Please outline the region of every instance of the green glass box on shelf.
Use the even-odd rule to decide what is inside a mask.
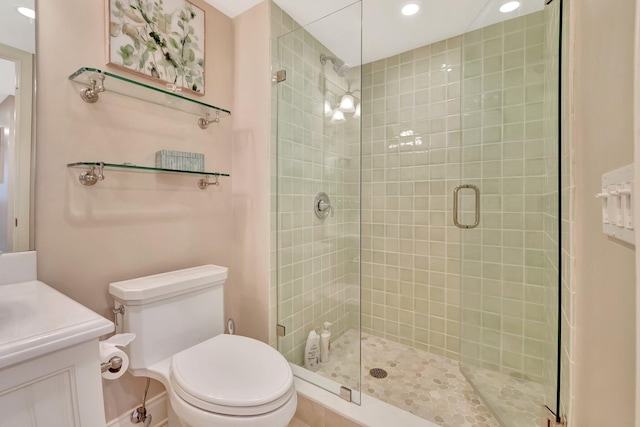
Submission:
[[[167,150],[162,150],[157,152],[156,153],[156,167],[164,169],[180,170],[196,172],[204,172],[204,154],[198,153],[186,152]]]

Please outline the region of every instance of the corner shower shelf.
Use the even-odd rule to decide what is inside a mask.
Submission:
[[[167,89],[162,89],[122,77],[96,68],[83,67],[69,76],[69,80],[86,86],[81,91],[81,98],[88,103],[95,103],[99,97],[99,93],[107,91],[116,93],[199,116],[198,124],[200,128],[206,129],[210,123],[217,123],[221,117],[229,116],[231,112],[227,110],[189,98],[177,93],[180,89],[174,85],[167,85]]]
[[[133,172],[188,175],[193,175],[202,177],[197,182],[198,188],[205,190],[211,185],[219,186],[219,177],[229,177],[229,174],[214,172],[208,172],[204,171],[200,172],[183,170],[168,169],[135,165],[126,163],[122,164],[118,164],[99,162],[76,162],[67,164],[68,168],[83,169],[87,170],[79,175],[79,180],[82,185],[91,186],[100,181],[105,179],[104,170],[119,172]],[[209,181],[210,177],[213,177],[213,182]]]

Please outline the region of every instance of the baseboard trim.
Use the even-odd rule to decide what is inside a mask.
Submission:
[[[152,422],[151,427],[165,427],[168,425],[167,398],[166,392],[164,392],[148,400],[146,403],[147,412],[151,414],[152,418]],[[107,422],[106,427],[140,427],[144,424],[139,423],[135,425],[131,420],[131,413],[139,406],[137,406],[127,411],[114,420]]]

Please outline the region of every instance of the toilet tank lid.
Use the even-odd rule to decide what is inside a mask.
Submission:
[[[131,305],[140,305],[172,297],[177,295],[196,291],[204,288],[223,285],[227,277],[228,268],[214,265],[204,265],[196,267],[179,270],[122,281],[109,283],[109,292],[113,297],[123,303]]]

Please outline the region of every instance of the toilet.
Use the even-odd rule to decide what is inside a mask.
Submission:
[[[170,405],[169,427],[220,427],[235,426],[286,427],[295,413],[297,402],[292,370],[285,358],[272,347],[257,340],[241,336],[224,334],[223,290],[228,268],[212,265],[196,267],[109,284],[109,291],[116,302],[116,307],[124,306],[124,314],[118,315],[121,328],[118,332],[134,332],[136,339],[128,346],[129,370],[134,376],[144,376],[158,380],[166,387]]]

